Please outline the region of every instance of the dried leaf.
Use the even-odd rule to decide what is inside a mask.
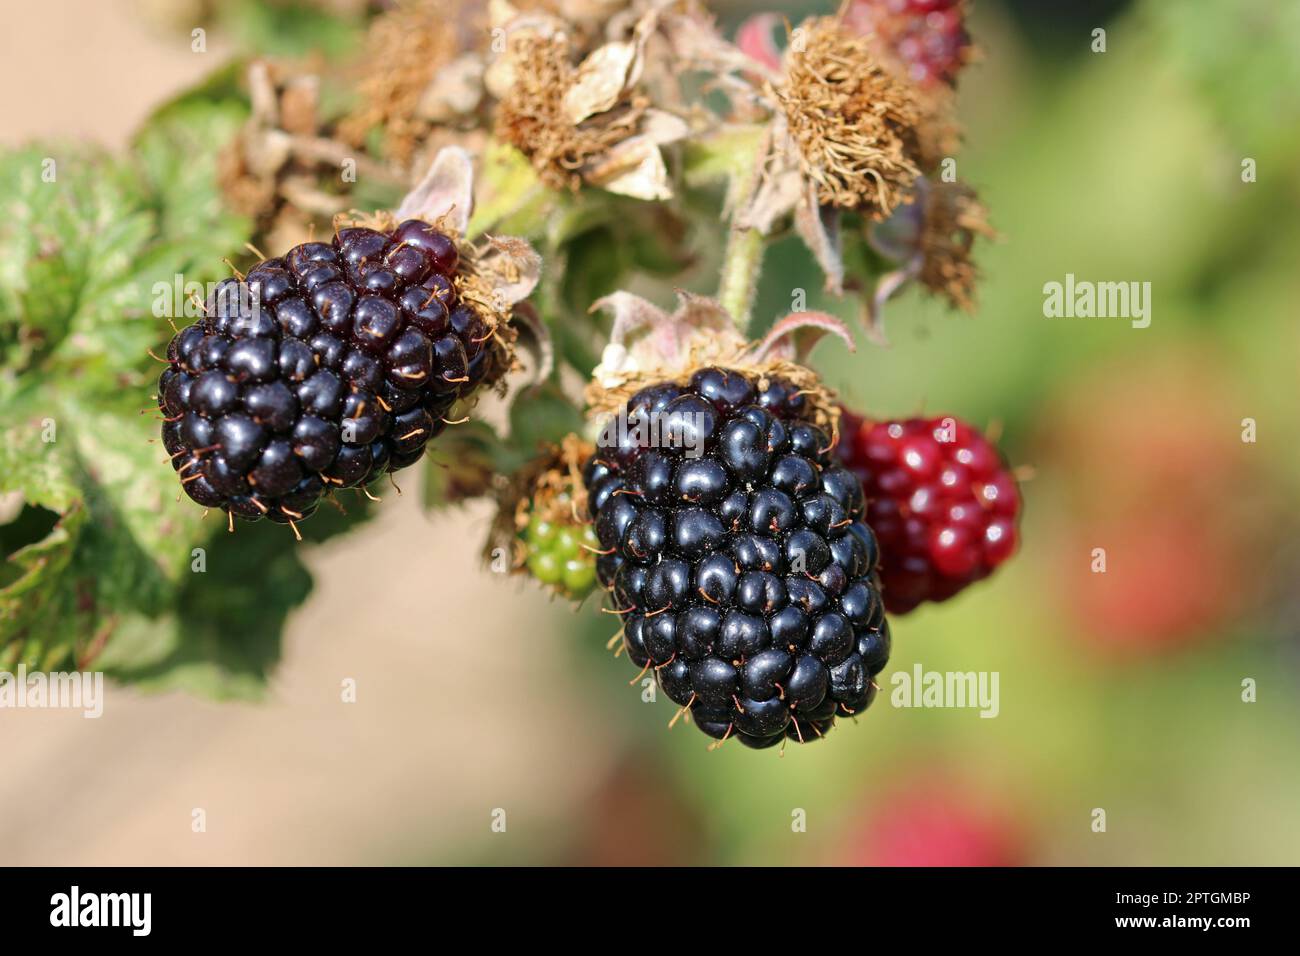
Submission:
[[[613,320],[610,339],[610,345],[624,347],[634,335],[645,328],[666,328],[669,314],[640,296],[620,290],[598,300],[589,308],[591,312],[601,311],[611,316]]]
[[[750,352],[750,357],[756,362],[783,360],[803,363],[816,343],[826,334],[833,334],[842,340],[851,353],[856,350],[851,333],[843,321],[831,314],[819,311],[792,313],[775,323],[769,332]]]
[[[495,294],[507,308],[521,302],[531,294],[540,279],[542,263],[541,257],[526,240],[507,236],[489,238],[487,247],[475,261],[475,268],[480,276],[488,278]]]
[[[417,106],[417,114],[434,122],[445,123],[473,113],[478,107],[483,97],[483,80],[485,67],[482,57],[476,53],[466,53],[447,64],[437,71]]]
[[[657,145],[666,145],[686,138],[690,131],[690,126],[685,120],[675,114],[660,109],[648,108],[641,116],[640,134]]]
[[[795,226],[798,233],[813,254],[825,275],[825,287],[828,292],[837,295],[843,292],[844,270],[839,231],[840,215],[838,208],[818,204],[816,184],[806,180],[804,193],[795,211]]]
[[[670,199],[673,194],[669,181],[668,172],[659,148],[653,141],[643,136],[634,136],[613,146],[591,164],[586,173],[586,180],[613,193],[647,201]]]
[[[753,73],[763,80],[775,82],[779,77],[780,69],[773,69],[763,60],[755,57],[728,41],[719,33],[715,24],[701,8],[692,5],[683,10],[666,10],[661,13],[659,28],[668,41],[676,58],[685,66],[721,76],[733,72]]]
[[[574,83],[563,96],[563,110],[574,126],[597,113],[608,111],[617,103],[629,85],[629,75],[637,54],[637,47],[632,43],[617,42],[607,44],[594,51],[579,65]]]
[[[442,220],[446,226],[460,236],[465,235],[472,209],[473,197],[473,165],[469,153],[460,147],[443,147],[434,158],[423,180],[403,200],[396,213],[397,220],[419,217],[431,222]]]

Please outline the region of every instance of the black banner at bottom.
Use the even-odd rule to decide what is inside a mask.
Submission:
[[[927,941],[947,936],[1004,940],[1076,939],[1099,936],[1183,942],[1194,936],[1228,945],[1259,929],[1275,935],[1288,926],[1295,873],[1286,869],[1152,869],[881,870],[759,870],[327,869],[44,869],[0,870],[5,943],[36,937],[125,942],[148,939],[210,943],[286,938],[295,942],[404,939],[423,928],[435,928],[448,943],[447,930],[495,936],[508,926],[552,935],[557,920],[594,929],[628,920],[651,930],[683,905],[695,915],[677,914],[706,931],[710,913],[762,916],[761,936],[799,926],[801,909],[831,932],[842,919],[870,924],[872,933],[919,932]]]

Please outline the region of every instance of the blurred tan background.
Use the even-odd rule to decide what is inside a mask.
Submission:
[[[536,593],[481,572],[469,543],[481,539],[487,518],[483,509],[429,519],[420,511],[417,488],[405,486],[402,498],[391,492],[368,533],[306,557],[317,586],[309,605],[291,617],[271,700],[262,705],[205,703],[177,695],[150,698],[110,684],[100,720],[65,711],[6,711],[0,726],[0,864],[286,864],[417,861],[460,847],[490,850],[492,810],[505,808],[508,834],[528,828],[584,798],[607,748],[572,746],[581,729],[561,657],[536,650],[547,614],[567,614]],[[119,148],[152,107],[213,68],[224,54],[219,37],[208,36],[208,54],[191,53],[187,37],[152,29],[129,0],[49,0],[40,4],[7,4],[0,39],[0,137],[6,146],[41,137],[87,137]],[[357,680],[357,703],[340,701],[344,678]],[[207,833],[191,832],[192,809],[206,810]],[[484,700],[511,701],[511,706],[484,706]]]

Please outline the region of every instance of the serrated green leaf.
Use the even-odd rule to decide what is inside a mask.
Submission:
[[[191,263],[216,269],[221,257],[246,240],[250,223],[244,218],[231,214],[225,207],[216,181],[217,155],[234,138],[249,111],[241,101],[215,101],[187,98],[156,112],[134,138],[131,149],[156,214],[156,239],[162,241],[183,240]]]
[[[0,276],[0,333],[8,342],[3,365],[15,374],[27,365],[39,363],[65,340],[79,311],[110,283],[113,273],[128,263],[148,232],[147,220],[134,212],[139,196],[110,158],[100,152],[81,148],[30,148],[3,155],[0,166]]]
[[[158,625],[170,615],[184,584],[192,547],[212,534],[190,501],[177,502],[178,483],[157,441],[157,415],[149,395],[157,366],[146,356],[172,333],[151,309],[154,281],[170,283],[178,272],[198,282],[221,276],[221,256],[233,253],[248,225],[225,211],[216,186],[213,144],[229,138],[243,114],[237,106],[197,101],[161,111],[137,138],[131,159],[120,162],[96,149],[34,147],[0,155],[0,417],[7,431],[0,457],[0,490],[22,501],[18,517],[0,530],[6,559],[0,585],[0,662],[46,668],[87,662],[122,637],[109,659],[143,661],[159,658],[176,642]],[[52,522],[42,537],[26,540],[41,513]]]
[[[234,536],[222,531],[207,542],[204,573],[189,573],[163,625],[172,632],[166,636],[145,631],[133,635],[139,649],[147,651],[162,647],[166,652],[151,659],[124,661],[110,657],[103,665],[111,674],[149,690],[182,690],[208,697],[250,699],[261,696],[267,678],[280,656],[281,632],[289,611],[303,602],[311,591],[311,578],[300,560],[299,547],[286,528],[240,527]]]

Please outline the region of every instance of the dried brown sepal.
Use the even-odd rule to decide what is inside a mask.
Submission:
[[[454,282],[461,303],[471,305],[488,326],[489,341],[487,345],[490,351],[483,381],[486,386],[503,389],[506,374],[517,367],[515,349],[518,333],[511,323],[512,309],[489,279],[480,274],[462,271],[455,277]]]
[[[852,349],[852,337],[840,319],[825,313],[797,313],[779,320],[763,340],[751,343],[738,332],[730,315],[713,299],[679,291],[679,306],[671,315],[634,294],[619,291],[598,301],[591,307],[614,315],[610,342],[584,393],[589,422],[599,428],[643,388],[660,383],[686,384],[697,369],[720,366],[758,379],[761,388],[769,378],[780,378],[798,387],[808,399],[809,419],[833,435],[838,434],[839,408],[835,395],[804,362],[813,345],[825,333],[835,334]]]
[[[781,84],[772,91],[784,114],[789,133],[799,148],[803,173],[816,184],[819,203],[858,210],[877,219],[887,217],[896,206],[909,200],[911,187],[920,173],[917,128],[922,118],[915,90],[878,60],[866,38],[846,30],[837,18],[827,17],[806,20],[792,36]]]
[[[595,446],[576,435],[570,434],[557,445],[550,445],[542,453],[509,479],[497,494],[497,510],[483,550],[483,559],[490,563],[502,548],[510,557],[510,573],[523,572],[528,551],[520,535],[534,517],[562,526],[579,527],[586,524],[587,493],[582,478],[582,469],[595,451]]]
[[[987,209],[980,201],[972,188],[961,182],[948,183],[940,182],[931,185],[925,204],[920,237],[921,266],[918,275],[919,281],[930,291],[947,299],[953,307],[969,312],[975,308],[974,291],[979,272],[971,259],[971,250],[976,236],[993,239],[998,235],[988,222]]]

